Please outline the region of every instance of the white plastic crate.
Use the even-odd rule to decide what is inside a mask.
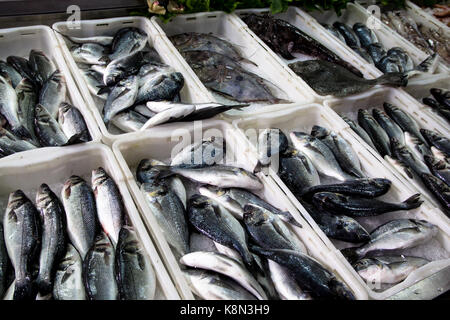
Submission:
[[[108,131],[102,119],[102,112],[104,101],[92,95],[89,90],[84,77],[71,55],[66,41],[62,35],[81,37],[100,36],[113,36],[119,29],[127,27],[135,27],[144,31],[148,36],[148,42],[158,53],[162,61],[166,64],[171,66],[177,71],[182,73],[186,83],[180,93],[181,101],[186,103],[193,102],[199,103],[204,102],[211,102],[213,98],[196,77],[193,71],[183,65],[175,54],[176,50],[165,43],[159,36],[159,34],[148,18],[140,17],[123,17],[117,18],[91,20],[84,20],[80,21],[80,29],[68,29],[69,22],[58,22],[53,25],[53,29],[57,31],[55,34],[59,42],[65,58],[76,80],[83,97],[94,116],[102,134],[102,139],[104,143],[110,145],[120,137],[127,135],[127,133],[121,134],[115,134]]]
[[[448,128],[443,126],[421,110],[423,106],[407,94],[395,89],[387,89],[385,90],[377,89],[352,97],[338,99],[328,100],[324,102],[325,106],[330,108],[335,111],[338,115],[344,115],[353,120],[357,120],[357,115],[358,109],[365,109],[370,110],[375,107],[383,110],[383,103],[387,102],[398,107],[406,112],[413,117],[421,128],[433,130],[443,135],[448,135]],[[422,182],[411,179],[402,171],[399,171],[381,157],[377,150],[372,149],[366,142],[350,129],[350,133],[362,144],[382,163],[387,167],[391,168],[398,178],[402,180],[406,185],[410,186],[420,192],[428,202],[432,204],[440,214],[450,227],[450,221],[441,210],[439,203],[422,183]],[[335,121],[343,121],[340,117]]]
[[[143,158],[151,158],[168,162],[171,157],[171,153],[174,147],[183,147],[193,143],[193,139],[207,138],[213,136],[223,136],[227,142],[226,148],[227,156],[233,159],[236,166],[252,171],[257,162],[247,140],[242,138],[241,134],[228,123],[218,120],[213,120],[179,125],[171,125],[164,128],[151,128],[146,135],[137,133],[116,141],[113,145],[114,152],[125,174],[130,191],[140,211],[142,217],[150,231],[155,242],[183,299],[192,299],[193,296],[180,270],[179,266],[160,229],[135,179],[135,171],[138,164]],[[264,189],[260,192],[259,196],[280,209],[289,211],[297,221],[301,224],[304,228],[289,227],[305,245],[310,255],[321,262],[347,283],[358,299],[367,299],[368,296],[362,286],[335,256],[334,252],[328,249],[313,230],[303,218],[298,211],[283,194],[277,185],[269,178],[260,173],[259,176],[264,185]]]
[[[27,158],[0,164],[0,202],[1,208],[0,217],[3,217],[8,201],[9,194],[20,188],[34,204],[37,190],[42,183],[47,183],[51,189],[59,198],[65,181],[72,175],[79,175],[91,185],[91,171],[101,166],[111,177],[119,188],[129,220],[136,231],[145,250],[151,259],[157,282],[155,299],[167,299],[176,300],[180,298],[165,268],[141,219],[128,189],[120,168],[112,152],[107,146],[95,143],[75,147],[68,149],[57,148],[52,152],[43,153],[32,150]]]
[[[310,132],[313,125],[319,125],[333,130],[352,145],[359,157],[362,169],[369,177],[382,177],[393,181],[389,192],[380,198],[385,201],[396,202],[402,201],[414,194],[415,190],[405,185],[361,144],[350,133],[351,129],[344,123],[336,121],[336,117],[331,110],[317,104],[312,104],[275,112],[263,113],[253,117],[243,118],[233,124],[240,129],[242,135],[248,138],[248,130],[263,130],[267,128],[279,128],[287,135],[292,131],[299,131]],[[449,265],[450,265],[450,227],[435,210],[425,203],[419,208],[413,210],[388,213],[375,217],[356,219],[370,231],[379,225],[393,219],[400,218],[410,218],[423,219],[439,226],[439,235],[427,245],[422,246],[422,253],[430,255],[429,247],[435,249],[434,256],[426,256],[430,259],[436,260],[413,272],[402,282],[382,292],[375,292],[361,279],[344,257],[339,250],[350,245],[341,241],[331,240],[325,235],[289,189],[271,167],[270,176],[281,188],[286,194],[289,199],[300,212],[328,247],[333,250],[339,258],[365,288],[372,299],[384,299],[410,286],[415,282],[425,278]],[[257,151],[254,139],[253,138],[252,151]]]
[[[67,89],[67,101],[76,107],[80,111],[83,116],[92,139],[91,143],[100,141],[101,135],[96,122],[83,100],[74,82],[65,62],[57,41],[52,30],[46,26],[32,26],[28,27],[24,27],[5,29],[0,29],[0,60],[4,60],[11,55],[24,57],[28,59],[29,54],[32,49],[43,51],[46,56],[53,61],[64,77],[66,81]],[[0,159],[0,163],[7,161],[15,161],[29,156],[29,151],[16,153]],[[67,146],[63,147],[53,147],[39,148],[38,150],[44,153],[53,152],[60,148],[65,150],[69,150],[74,146]]]
[[[172,49],[176,51],[176,55],[186,68],[190,68],[188,64],[167,37],[174,35],[187,32],[212,33],[214,35],[231,42],[244,58],[256,64],[256,67],[248,63],[244,65],[244,69],[248,70],[266,79],[274,96],[287,100],[291,103],[284,103],[278,104],[281,109],[285,104],[298,103],[309,103],[315,101],[315,93],[305,82],[297,77],[293,77],[293,73],[285,69],[280,59],[273,55],[270,49],[260,46],[254,35],[250,34],[244,24],[236,15],[223,12],[210,12],[206,13],[184,14],[173,18],[170,22],[164,23],[158,17],[153,17],[152,21],[162,37]],[[267,103],[253,103],[242,111],[233,110],[226,113],[228,115],[248,114],[267,106]],[[216,101],[230,103],[230,100],[225,100],[217,94],[213,94]]]

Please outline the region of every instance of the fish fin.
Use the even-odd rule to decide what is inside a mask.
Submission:
[[[25,278],[18,281],[16,280],[13,299],[16,300],[34,300],[34,291],[32,281],[30,277],[26,276]]]
[[[282,220],[287,222],[297,227],[302,228],[303,228],[301,224],[296,221],[294,217],[293,217],[289,211],[283,211],[278,214],[282,217]]]
[[[357,252],[358,247],[350,247],[341,250],[342,255],[352,264],[357,261],[360,257],[358,253]]]
[[[401,87],[399,86],[406,87],[408,83],[408,76],[402,73],[398,72],[394,72],[392,73],[387,73],[383,75],[376,79],[375,78],[376,84],[383,85],[387,85]]]
[[[405,211],[406,210],[414,209],[420,207],[423,202],[424,201],[420,200],[421,194],[417,193],[418,194],[415,194],[404,201],[402,203],[404,207]]]

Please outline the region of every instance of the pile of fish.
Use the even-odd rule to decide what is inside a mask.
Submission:
[[[83,117],[79,110],[67,102],[67,89],[64,77],[49,58],[42,51],[31,50],[28,59],[17,56],[10,56],[4,61],[0,61],[0,158],[19,152],[41,147],[56,146],[61,146],[90,141],[91,137]]]
[[[376,34],[363,23],[355,23],[352,28],[341,22],[337,21],[332,25],[324,25],[325,28],[336,37],[345,43],[367,61],[375,66],[385,74],[392,73],[401,73],[405,74],[412,73],[412,71],[427,72],[434,60],[433,56],[430,57],[416,67],[411,58],[402,47],[393,47],[388,50],[379,42]]]
[[[359,109],[357,123],[344,116],[343,118],[356,133],[369,145],[396,168],[400,171],[406,173],[408,177],[422,182],[432,194],[442,205],[444,212],[449,216],[450,204],[450,175],[448,159],[450,155],[450,140],[431,130],[421,128],[413,118],[401,109],[388,103],[383,103],[384,111],[376,108],[372,109],[372,115],[368,110]]]
[[[431,97],[426,97],[422,99],[423,104],[427,105],[441,117],[445,119],[446,121],[450,122],[450,91],[442,89],[435,88],[430,89]]]
[[[287,60],[292,60],[301,55],[306,55],[309,59],[302,61],[297,61],[289,64],[289,67],[312,87],[315,91],[321,95],[345,96],[365,91],[377,85],[406,86],[407,82],[406,76],[400,70],[396,72],[392,72],[376,79],[370,80],[363,78],[361,72],[350,64],[339,57],[333,52],[294,26],[283,20],[274,18],[268,15],[259,16],[261,15],[250,14],[243,18],[244,22],[273,50]]]
[[[144,159],[137,166],[136,174],[141,190],[167,241],[180,263],[191,289],[198,298],[205,299],[235,300],[242,299],[291,299],[300,300],[316,298],[325,299],[354,299],[353,293],[324,266],[309,255],[304,245],[293,233],[292,228],[302,228],[288,212],[283,212],[265,201],[258,195],[264,187],[258,177],[252,173],[237,167],[220,164],[215,161],[224,155],[223,140],[210,139],[188,146],[172,159],[171,166],[156,160]]]
[[[119,190],[114,181],[101,167],[92,171],[92,188],[79,176],[71,176],[65,183],[61,192],[62,203],[54,192],[46,184],[42,184],[36,193],[36,206],[20,189],[11,193],[0,230],[0,298],[18,300],[48,299],[63,300],[113,300],[117,299],[132,300],[150,299],[154,297],[156,284],[155,276],[150,259],[141,245],[133,228],[126,224],[125,210]]]
[[[203,84],[210,90],[220,95],[229,100],[247,103],[258,102],[264,102],[275,103],[283,101],[274,96],[270,87],[270,83],[266,80],[244,68],[244,64],[255,65],[254,63],[243,58],[234,45],[226,40],[220,38],[211,34],[190,32],[175,35],[168,37],[174,45],[192,68]]]
[[[388,193],[392,182],[383,178],[367,178],[361,168],[358,156],[346,140],[335,133],[319,126],[314,126],[310,133],[292,131],[289,135],[292,147],[288,139],[281,130],[275,128],[262,132],[260,140],[275,133],[281,138],[268,138],[275,141],[270,147],[270,155],[279,155],[279,176],[308,212],[324,233],[330,238],[353,244],[361,244],[357,247],[344,249],[342,252],[352,264],[361,277],[368,281],[375,279],[382,284],[394,284],[402,281],[413,271],[429,261],[421,258],[404,256],[397,250],[414,247],[425,243],[437,234],[437,227],[425,221],[410,219],[395,219],[381,225],[370,233],[363,227],[364,219],[374,219],[378,216],[390,212],[417,209],[422,203],[418,193],[400,203],[392,203],[375,199]]]
[[[411,15],[409,15],[408,11],[402,10],[395,11],[389,11],[381,15],[381,20],[392,29],[411,42],[421,50],[429,54],[437,53],[441,57],[448,63],[450,63],[450,37],[443,29],[431,28],[416,22]]]

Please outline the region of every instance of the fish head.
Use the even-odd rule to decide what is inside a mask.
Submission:
[[[352,218],[344,216],[340,220],[342,224],[337,226],[339,228],[345,229],[347,233],[352,235],[356,241],[361,242],[366,242],[370,240],[370,235],[357,221]]]
[[[431,130],[422,128],[420,130],[421,133],[430,144],[433,144],[433,142],[438,140],[440,139],[439,135]]]
[[[377,268],[381,266],[381,264],[378,260],[370,258],[364,258],[360,260],[359,260],[352,265],[356,272],[357,271],[359,273],[362,271],[366,270],[373,267]]]
[[[154,159],[144,159],[139,162],[136,172],[136,174],[137,180],[141,183],[153,181],[157,178],[160,173],[160,172],[161,171],[153,166],[164,165],[166,164]]]
[[[152,182],[146,182],[141,185],[141,189],[150,199],[154,199],[165,195],[168,191],[167,187],[163,184],[159,184]]]
[[[392,181],[388,179],[384,178],[376,178],[372,179],[369,179],[369,183],[374,185],[375,186],[380,187],[385,186],[389,189],[392,183]]]
[[[295,132],[291,132],[290,135],[291,140],[294,144],[297,143],[302,144],[300,145],[305,145],[311,142],[312,138],[310,135],[304,132],[299,132],[293,131]]]
[[[65,115],[71,110],[73,106],[70,104],[66,102],[62,102],[59,107],[58,112],[58,119],[62,121],[64,121]]]
[[[20,189],[10,193],[7,206],[9,210],[14,210],[20,207],[25,203],[29,201],[25,194]]]
[[[68,199],[71,193],[71,188],[77,185],[85,182],[81,177],[74,175],[73,175],[67,179],[63,186],[63,196]]]
[[[23,91],[23,92],[32,93],[36,93],[36,89],[31,80],[27,78],[23,78],[19,83],[16,88],[16,92]]]
[[[99,168],[92,170],[92,174],[91,181],[94,188],[98,186],[103,184],[109,177],[106,172],[102,167],[99,167]]]
[[[268,214],[260,207],[256,205],[248,203],[244,207],[243,220],[246,225],[257,226],[259,226],[265,223],[268,223],[270,218]]]
[[[330,131],[327,129],[323,127],[316,125],[314,125],[311,131],[311,135],[315,137],[320,139],[324,138],[330,134]]]
[[[432,233],[433,235],[433,236],[437,234],[438,230],[438,227],[435,225],[425,220],[416,220],[414,221],[418,227],[421,231],[427,231]]]
[[[212,200],[205,196],[197,194],[195,194],[189,199],[188,203],[188,207],[199,208],[205,208],[209,206],[212,206]]]
[[[45,184],[41,184],[37,192],[36,197],[36,203],[38,208],[42,208],[47,206],[52,199],[52,195],[53,193],[48,185],[44,183]]]
[[[182,74],[183,73],[178,72],[174,72],[170,74],[170,78],[177,83],[180,87],[184,85],[184,78]]]

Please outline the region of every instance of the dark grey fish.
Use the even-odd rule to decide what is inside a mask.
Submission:
[[[406,86],[407,82],[407,77],[401,73],[393,73],[385,74],[375,79],[366,79],[355,75],[346,69],[338,65],[322,60],[308,60],[306,61],[300,61],[289,64],[289,67],[299,76],[308,83],[308,85],[321,95],[333,95],[337,97],[342,97],[363,92],[377,85],[386,85],[395,87]]]
[[[111,49],[112,53],[109,55],[109,59],[112,60],[127,56],[142,50],[146,46],[147,42],[147,34],[143,30],[133,27],[127,27],[119,30],[115,35],[112,41],[111,45]]]
[[[280,129],[276,128],[271,128],[263,130],[260,134],[258,138],[259,154],[259,160],[262,165],[268,165],[270,162],[272,157],[282,154],[288,149],[289,143],[288,139],[284,133]]]
[[[56,300],[86,300],[86,294],[83,279],[83,265],[82,260],[77,250],[68,242],[65,256],[58,263],[54,279],[53,292],[53,298]]]
[[[30,135],[33,142],[37,144],[39,143],[39,139],[36,135],[35,130],[34,120],[35,116],[35,108],[37,101],[37,94],[36,89],[31,81],[24,77],[17,85],[15,90],[17,95],[18,105],[18,114],[20,121],[27,130]]]
[[[355,23],[353,26],[353,30],[356,35],[359,39],[362,47],[366,47],[370,45],[378,42],[378,39],[374,32],[365,25],[366,24],[360,23]]]
[[[188,210],[188,215],[190,223],[201,233],[212,239],[216,242],[230,248],[237,250],[241,256],[245,264],[251,272],[257,270],[257,267],[254,259],[252,255],[248,250],[245,236],[245,232],[239,222],[225,209],[219,205],[213,205],[212,201],[206,197],[199,195],[194,195],[189,199]]]
[[[382,59],[382,58],[386,56],[386,52],[382,44],[378,43],[375,43],[368,45],[366,48],[367,51],[372,58],[373,62],[374,60],[375,65],[378,65]]]
[[[96,237],[94,243],[87,253],[87,254],[83,262],[83,267],[84,281],[87,295],[90,300],[117,300],[119,296],[118,287],[116,282],[115,261],[115,251],[113,246],[108,237],[104,232],[100,232]]]
[[[404,73],[405,71],[402,66],[401,61],[397,56],[387,55],[386,55],[376,64],[377,68],[381,70],[382,72],[386,74],[393,73]]]
[[[367,132],[375,146],[377,150],[383,157],[387,155],[391,156],[391,151],[390,146],[389,137],[382,127],[378,123],[375,118],[371,116],[367,110],[359,109],[358,112],[358,122],[363,129]]]
[[[383,195],[387,193],[391,186],[391,181],[387,179],[381,178],[364,178],[362,179],[357,179],[335,184],[323,184],[315,186],[310,187],[306,189],[301,193],[301,197],[305,199],[311,199],[315,193],[324,192],[333,192],[342,194],[347,195],[351,195],[370,198],[375,198]]]
[[[424,220],[406,219],[399,219],[397,220],[392,220],[378,227],[370,233],[371,239],[369,242],[359,247],[352,247],[341,250],[341,252],[351,263],[363,257],[368,256],[385,255],[394,251],[411,248],[427,242],[437,235],[438,231],[438,227]]]
[[[430,89],[430,92],[437,101],[446,108],[450,108],[450,91],[437,88],[434,88]]]
[[[424,104],[430,107],[437,112],[437,113],[448,121],[450,121],[450,108],[445,107],[441,104],[435,100],[431,98],[426,97],[422,99],[423,104]]]
[[[139,89],[136,99],[135,103],[137,104],[144,103],[148,101],[154,101],[173,100],[178,94],[184,85],[184,78],[182,74],[178,72],[174,72],[169,75],[162,75],[152,81],[146,83],[141,87]]]
[[[120,297],[121,300],[153,300],[156,288],[156,278],[150,258],[139,241],[135,231],[132,227],[127,226],[123,226],[119,234],[119,239],[116,251],[116,256],[117,280]]]
[[[375,64],[371,56],[367,51],[365,48],[355,48],[357,47],[353,48],[352,47],[353,51],[354,51],[368,62],[371,64]]]
[[[392,119],[405,131],[410,133],[417,138],[427,146],[429,145],[421,133],[420,129],[416,121],[409,115],[404,111],[397,107],[389,103],[385,102],[383,105],[385,111],[389,116]]]
[[[431,130],[425,129],[420,129],[420,131],[427,141],[428,141],[429,145],[431,145],[435,147],[450,157],[450,139],[447,138]]]
[[[357,133],[366,143],[374,149],[376,149],[371,139],[367,133],[364,129],[360,127],[360,125],[356,122],[344,116],[342,116],[342,119],[349,125],[351,129]]]
[[[444,182],[440,179],[430,174],[423,173],[421,176],[422,180],[425,185],[433,194],[438,200],[444,208],[447,216],[450,216],[450,187]]]
[[[8,253],[15,271],[15,279],[14,300],[33,300],[36,295],[33,282],[32,265],[37,257],[39,251],[40,241],[40,237],[38,212],[33,204],[20,189],[10,194],[6,211],[3,220],[5,242]]]
[[[52,290],[56,267],[60,260],[64,256],[66,248],[66,229],[65,213],[63,207],[58,198],[46,184],[42,184],[39,189],[36,195],[36,202],[37,208],[40,214],[40,218],[42,229],[42,233],[41,248],[39,260],[39,273],[36,281],[40,294],[45,295],[49,294]]]
[[[424,155],[424,159],[429,168],[433,174],[434,175],[443,181],[448,185],[450,186],[450,164],[445,161],[441,160],[438,159],[432,156],[426,155]]]
[[[370,234],[353,218],[343,215],[331,213],[317,208],[301,200],[301,204],[302,204],[327,237],[334,239],[352,243],[360,243],[370,241]]]
[[[414,64],[411,58],[405,51],[405,50],[399,47],[393,47],[387,51],[387,56],[395,57],[398,60],[401,65],[403,69],[403,72],[407,72],[413,70],[414,68]]]
[[[415,194],[404,201],[400,203],[389,203],[374,199],[370,199],[353,196],[346,196],[341,194],[328,192],[315,193],[312,199],[315,206],[318,208],[334,213],[339,213],[354,217],[363,217],[376,216],[387,212],[391,212],[403,210],[409,210],[417,208],[424,202],[420,200],[420,194]]]
[[[31,69],[35,76],[37,81],[42,85],[45,83],[56,70],[55,64],[45,55],[43,51],[31,50],[29,56],[29,64]]]
[[[78,251],[83,259],[94,242],[97,229],[96,208],[94,195],[91,188],[81,177],[72,175],[65,183],[61,192],[61,196],[66,215],[67,229],[68,235],[71,242]]]
[[[124,56],[124,57],[114,60],[108,64],[103,74],[103,81],[106,86],[111,86],[115,84],[119,81],[127,78],[132,75],[135,75],[145,63],[143,52],[139,51],[133,54]]]
[[[131,76],[120,81],[114,86],[109,94],[107,99],[103,108],[103,121],[105,122],[106,126],[112,118],[117,114],[122,111],[130,107],[135,103],[137,95],[139,90],[138,83],[138,78],[135,76]]]
[[[77,137],[79,142],[87,142],[92,140],[87,126],[83,116],[79,110],[71,104],[63,102],[59,108],[58,122],[60,125],[62,130],[66,136],[70,140],[73,136]]]
[[[325,299],[347,299],[354,300],[355,298],[353,294],[347,286],[336,278],[336,276],[329,271],[317,261],[306,255],[297,251],[274,249],[264,249],[256,246],[252,246],[252,251],[285,267],[290,271],[300,286],[306,290],[311,291],[311,294],[315,297]]]
[[[359,39],[353,30],[347,25],[343,23],[336,21],[333,25],[341,34],[344,38],[346,43],[349,47],[361,47],[361,43],[360,43]]]
[[[386,113],[379,109],[374,108],[372,111],[373,116],[385,131],[390,139],[394,138],[402,144],[405,144],[405,138],[403,130],[398,126],[396,122],[391,119]]]
[[[13,88],[15,88],[23,78],[21,74],[14,69],[11,65],[4,61],[1,61],[0,59],[0,73],[5,74],[8,76],[12,83]]]
[[[339,135],[334,132],[322,127],[315,125],[311,131],[311,135],[319,139],[327,145],[333,153],[342,169],[348,173],[359,178],[365,177],[365,175],[362,171],[358,155],[356,153],[349,143],[345,140]]]
[[[40,144],[45,147],[50,146],[62,146],[68,144],[69,140],[61,129],[61,128],[57,121],[50,114],[44,106],[38,104],[35,109],[35,127],[36,133],[39,139]]]
[[[336,37],[340,40],[345,43],[345,39],[342,35],[334,26],[326,24],[322,24],[322,26]]]
[[[391,145],[393,156],[403,164],[407,172],[408,176],[412,177],[412,171],[416,173],[419,177],[423,173],[431,173],[427,167],[409,148],[404,145],[401,145],[395,138],[391,140]]]
[[[30,80],[37,88],[39,84],[36,80],[35,75],[29,65],[28,60],[22,57],[14,56],[10,56],[8,57],[7,58],[7,63],[13,67],[22,77],[22,78],[26,78]]]
[[[66,101],[66,97],[67,89],[65,79],[58,69],[56,70],[44,84],[40,92],[39,98],[39,102],[49,113],[55,120],[58,115],[58,109],[62,102]]]

